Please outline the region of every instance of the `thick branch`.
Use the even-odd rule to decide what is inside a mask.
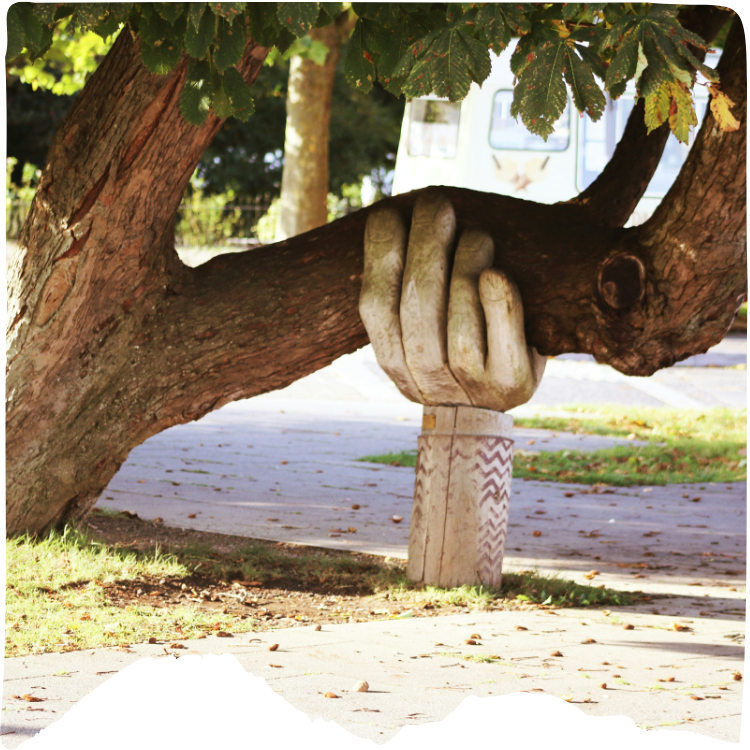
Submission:
[[[648,135],[644,119],[644,101],[642,98],[632,110],[622,136],[615,149],[614,154],[601,173],[591,185],[567,203],[583,207],[593,220],[611,227],[624,226],[644,194],[658,166],[670,133],[667,123]],[[679,20],[685,28],[698,34],[710,44],[732,15],[731,11],[703,5],[687,7],[680,12]],[[693,48],[693,53],[703,61],[705,55],[704,51]]]

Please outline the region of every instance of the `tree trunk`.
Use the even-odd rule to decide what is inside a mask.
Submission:
[[[312,59],[295,56],[291,58],[287,96],[287,114],[279,216],[275,240],[280,241],[303,233],[328,223],[327,199],[329,190],[329,142],[331,106],[335,74],[343,41],[351,29],[354,18],[348,11],[340,15],[334,24],[310,31],[309,36],[315,41],[323,43],[329,50],[323,65],[316,64]]]
[[[368,343],[358,312],[366,209],[277,245],[219,257],[195,269],[181,265],[173,247],[174,214],[194,167],[222,121],[212,117],[199,129],[186,124],[178,112],[186,61],[166,77],[151,75],[140,62],[138,43],[126,29],[81,94],[57,135],[9,275],[6,438],[7,533],[37,532],[87,513],[134,446],[172,425],[194,420],[230,401],[281,388]],[[682,174],[651,221],[630,230],[609,226],[606,214],[596,219],[581,205],[546,205],[468,190],[439,188],[453,203],[460,227],[479,226],[493,234],[497,262],[518,283],[527,316],[527,338],[542,353],[587,352],[627,373],[645,375],[717,343],[729,327],[746,288],[745,213],[746,66],[742,27],[736,20],[721,61],[722,89],[734,102],[741,129],[734,133],[719,132],[709,111]],[[249,42],[242,66],[247,81],[253,81],[268,51]],[[407,219],[419,191],[388,199]]]

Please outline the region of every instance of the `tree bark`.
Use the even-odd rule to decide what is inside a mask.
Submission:
[[[287,115],[279,216],[275,240],[280,241],[326,224],[328,220],[327,200],[329,189],[329,145],[331,106],[335,74],[343,41],[353,25],[354,16],[347,11],[341,14],[334,24],[311,31],[309,35],[313,40],[324,44],[329,50],[323,65],[316,64],[312,59],[295,56],[291,58],[287,96]]]
[[[368,343],[358,313],[367,209],[273,246],[219,257],[195,269],[180,264],[172,242],[174,213],[201,152],[222,122],[212,117],[201,129],[187,125],[179,115],[179,97],[186,63],[165,77],[151,75],[140,62],[138,43],[126,29],[80,96],[57,136],[10,272],[6,431],[7,533],[38,532],[87,513],[134,446],[172,425],[194,420],[230,401],[281,388]],[[519,199],[454,188],[439,188],[454,204],[460,229],[480,226],[494,237],[497,263],[517,282],[525,305],[528,341],[542,353],[587,352],[629,374],[646,375],[717,343],[729,327],[746,288],[745,209],[746,63],[741,24],[736,20],[721,62],[722,89],[734,102],[741,129],[733,134],[719,131],[709,111],[682,174],[651,221],[630,230],[606,225],[575,204],[541,205]],[[267,51],[249,42],[242,68],[248,82],[255,78]],[[408,219],[419,191],[386,199]]]

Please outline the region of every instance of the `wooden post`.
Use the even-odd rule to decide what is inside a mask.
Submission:
[[[502,564],[508,519],[512,470],[512,417],[502,412],[466,406],[424,406],[422,432],[418,440],[418,456],[409,543],[407,575],[412,580],[442,587],[478,584],[499,587],[501,583]]]

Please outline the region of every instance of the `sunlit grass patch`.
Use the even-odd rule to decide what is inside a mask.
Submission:
[[[744,481],[747,477],[746,434],[747,410],[713,409],[704,411],[681,409],[651,408],[634,408],[624,412],[621,407],[576,406],[566,409],[566,415],[517,418],[514,423],[519,426],[585,434],[594,434],[649,442],[646,446],[625,445],[593,452],[515,450],[513,465],[513,477],[587,484],[601,483],[619,486],[628,486],[636,484],[663,485],[671,483],[720,482]],[[415,450],[363,457],[362,461],[410,467],[416,466],[417,454]]]

